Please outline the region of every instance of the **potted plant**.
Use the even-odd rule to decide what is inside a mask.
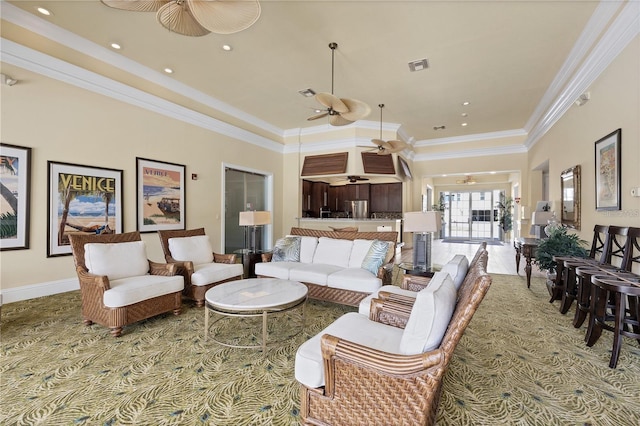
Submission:
[[[551,230],[547,239],[541,239],[535,253],[535,258],[533,262],[540,270],[547,271],[547,285],[551,294],[556,277],[556,263],[553,259],[554,256],[564,256],[587,257],[587,250],[585,249],[586,241],[580,239],[578,235],[568,233],[568,228],[563,226],[558,226]]]
[[[502,229],[505,241],[509,241],[509,234],[513,228],[513,198],[501,196],[501,200],[495,204],[499,211],[499,218],[500,228]]]

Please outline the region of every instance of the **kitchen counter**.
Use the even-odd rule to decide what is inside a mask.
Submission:
[[[378,231],[378,226],[388,226],[390,231],[395,231],[399,233],[399,241],[400,239],[402,219],[363,219],[341,218],[297,218],[298,226],[302,228],[322,230],[330,230],[332,226],[336,228],[343,227],[358,227],[358,231],[369,232],[373,232]]]

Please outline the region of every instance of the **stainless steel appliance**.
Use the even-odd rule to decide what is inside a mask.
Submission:
[[[328,206],[324,206],[320,208],[320,218],[330,218],[331,216],[331,211],[329,207]]]
[[[368,209],[368,200],[355,200],[351,202],[352,218],[357,219],[364,219],[369,218]]]

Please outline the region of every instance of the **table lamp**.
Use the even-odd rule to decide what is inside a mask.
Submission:
[[[413,268],[417,270],[425,271],[431,268],[431,249],[432,233],[440,231],[441,225],[441,213],[438,211],[429,211],[425,212],[407,212],[404,216],[404,232],[413,232]]]
[[[245,249],[252,253],[256,253],[256,230],[258,226],[269,224],[271,223],[271,215],[269,211],[243,211],[239,213],[239,226],[245,226]],[[251,232],[246,232],[250,229]]]

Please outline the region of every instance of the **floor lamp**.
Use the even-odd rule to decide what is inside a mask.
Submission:
[[[426,212],[407,212],[404,216],[404,232],[413,232],[413,266],[414,270],[426,271],[431,269],[431,249],[432,233],[440,231],[441,223],[441,215],[439,211],[428,211]]]
[[[239,213],[239,226],[245,226],[245,252],[252,253],[256,253],[256,230],[258,226],[270,224],[271,222],[271,215],[269,211],[243,211]]]

